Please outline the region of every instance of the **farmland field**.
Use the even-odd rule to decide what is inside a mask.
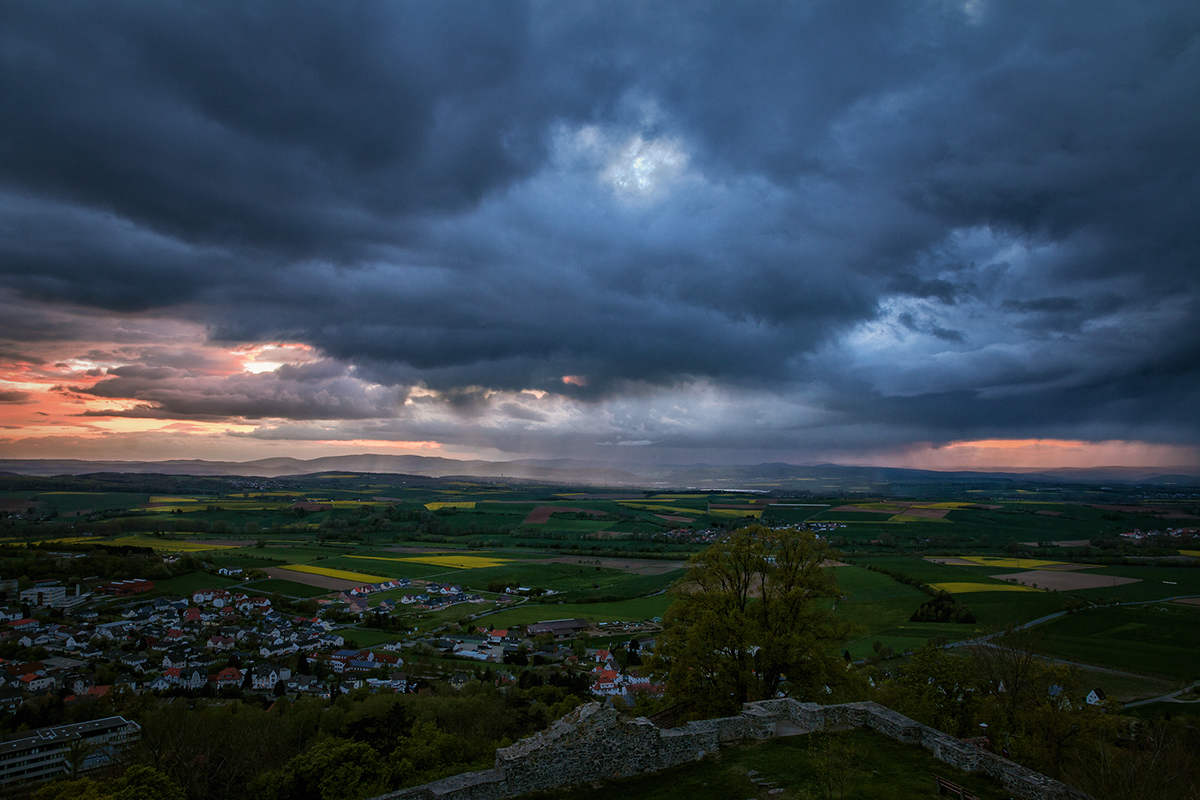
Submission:
[[[1101,568],[1090,572],[1094,574],[1138,579],[1136,583],[1105,587],[1089,590],[1081,590],[1077,593],[1088,598],[1100,597],[1117,599],[1122,602],[1147,601],[1179,596],[1200,595],[1200,569],[1184,567],[1134,566],[1115,566]]]
[[[1182,679],[1200,679],[1200,661],[1195,657],[1200,650],[1200,610],[1174,604],[1157,604],[1143,607],[1117,607],[1090,609],[1056,619],[1043,626],[1041,649],[1049,654],[1086,663]]]
[[[269,595],[278,592],[286,596],[302,598],[316,597],[326,594],[328,590],[291,581],[273,578],[268,578],[245,584],[245,591]]]
[[[155,580],[155,593],[170,595],[189,595],[199,590],[225,588],[235,584],[237,580],[202,572],[197,572],[166,579]]]
[[[929,584],[934,588],[952,594],[961,594],[987,592],[1018,591],[1026,591],[1030,592],[1038,590],[1021,585],[968,582],[942,582]]]
[[[118,537],[113,539],[98,540],[96,544],[108,544],[120,546],[131,546],[146,547],[169,552],[203,552],[233,549],[238,548],[241,544],[215,544],[211,542],[197,542],[180,539],[158,538],[153,536],[139,535]]]
[[[376,561],[385,561],[420,564],[443,567],[454,569],[472,569],[502,566],[510,560],[485,556],[462,554],[464,555],[429,555],[385,558],[378,556],[347,555],[346,558],[364,559]]]
[[[358,581],[364,583],[378,583],[388,581],[386,577],[330,568],[307,565],[290,565],[282,567],[282,569],[349,581]]]
[[[849,596],[849,600],[841,600],[835,605],[839,615],[857,626],[858,632],[851,640],[840,646],[850,651],[853,657],[869,655],[871,642],[894,631],[908,620],[912,613],[930,597],[916,588],[898,582],[887,576],[857,566],[837,567],[834,571],[840,589]]]
[[[372,557],[359,557],[352,555],[345,555],[326,559],[323,563],[331,568],[354,572],[361,570],[370,570],[376,574],[385,575],[389,578],[407,578],[414,579],[439,577],[448,580],[459,580],[454,576],[460,571],[453,568],[403,560],[383,560]]]
[[[389,642],[403,638],[399,634],[392,632],[358,628],[346,628],[333,631],[336,634],[341,635],[345,639],[355,641],[359,647],[368,648],[378,647]]]
[[[583,618],[595,623],[601,622],[640,621],[662,616],[675,598],[668,594],[609,603],[601,602],[597,603],[527,604],[484,617],[484,621],[492,627],[503,628],[515,625],[525,625],[547,620],[571,618]]]

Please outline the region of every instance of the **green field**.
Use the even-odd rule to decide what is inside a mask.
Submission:
[[[269,578],[245,584],[246,591],[258,594],[268,595],[277,592],[287,597],[304,598],[318,597],[329,593],[329,590],[284,580]]]
[[[1159,604],[1143,607],[1117,607],[1089,609],[1054,620],[1039,628],[1042,650],[1051,655],[1070,660],[1142,673],[1146,673],[1181,679],[1200,679],[1200,608],[1182,606],[1177,604]]]
[[[572,564],[550,563],[527,563],[514,561],[506,565],[465,570],[454,576],[453,580],[469,588],[478,590],[485,589],[490,582],[499,581],[532,588],[554,589],[558,591],[581,590],[593,590],[598,583],[602,588],[637,577],[619,570]]]
[[[748,772],[756,771],[760,779],[779,784],[785,798],[824,797],[815,756],[824,740],[823,735],[811,734],[725,747],[706,759],[648,776],[609,781],[601,785],[577,787],[569,791],[524,796],[530,798],[570,797],[574,800],[687,800],[723,800],[764,797],[764,791],[752,783]],[[857,730],[838,735],[856,751],[857,770],[848,783],[844,797],[878,800],[923,800],[931,796],[933,773],[957,783],[982,800],[1004,800],[1010,796],[998,782],[984,775],[967,774],[937,760],[920,747],[901,744],[874,731]]]
[[[855,625],[858,632],[843,646],[856,658],[870,655],[872,642],[882,637],[903,635],[893,630],[907,622],[913,611],[929,599],[928,595],[913,587],[897,582],[890,577],[861,567],[848,566],[836,568],[834,574],[842,591],[849,596],[849,600],[839,601],[836,605],[837,614]],[[890,645],[899,652],[909,648]]]
[[[138,507],[148,502],[149,495],[137,493],[105,492],[45,492],[35,495],[35,499],[41,501],[44,505],[40,510],[48,508],[55,510],[61,515],[69,515],[84,511],[103,511]]]
[[[1145,600],[1156,600],[1175,596],[1200,595],[1200,568],[1143,566],[1114,566],[1088,571],[1092,574],[1111,575],[1141,579],[1137,583],[1079,591],[1079,595],[1093,599],[1099,597],[1117,599],[1121,602]]]
[[[201,589],[225,588],[239,582],[237,580],[202,572],[197,572],[155,581],[155,593],[166,595],[182,595],[187,596]]]
[[[371,648],[378,647],[386,643],[403,638],[401,633],[368,629],[358,629],[346,628],[333,631],[333,633],[343,636],[344,639],[353,640],[362,648]]]
[[[1124,702],[1160,696],[1180,687],[1180,680],[1137,675],[1084,668],[1079,668],[1076,674],[1085,691],[1098,687],[1104,690],[1109,699]]]
[[[1011,623],[1022,623],[1065,609],[1069,599],[1063,594],[1038,591],[1022,592],[999,591],[993,592],[972,592],[959,595],[955,598],[971,610],[980,626],[987,628],[999,628]],[[971,567],[937,564],[919,558],[886,556],[857,559],[857,563],[869,564],[931,583],[951,583],[960,582],[1005,585],[1004,581],[991,578],[983,571],[991,568]]]
[[[594,623],[602,622],[643,621],[662,616],[673,600],[670,594],[609,603],[543,604],[527,604],[481,618],[479,624],[485,624],[493,628],[504,628],[516,625],[525,625],[548,620],[572,618],[582,618]]]

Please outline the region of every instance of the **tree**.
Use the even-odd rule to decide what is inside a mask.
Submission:
[[[844,796],[847,786],[861,768],[861,760],[857,750],[844,733],[826,733],[820,735],[819,745],[814,754],[820,784],[824,792],[826,800],[839,800]]]
[[[772,530],[756,524],[740,529],[690,559],[685,577],[674,587],[679,599],[668,610],[655,652],[649,663],[652,672],[666,675],[668,696],[693,703],[693,713],[735,713],[744,702],[775,697],[785,681],[799,694],[836,682],[846,666],[826,655],[827,643],[843,638],[848,628],[817,601],[839,594],[832,573],[822,567],[831,554],[827,545],[807,531]]]

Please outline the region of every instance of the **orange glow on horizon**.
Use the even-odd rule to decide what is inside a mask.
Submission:
[[[360,447],[412,450],[442,450],[443,445],[436,441],[400,441],[369,439],[351,439],[347,440],[335,439],[327,439],[325,440],[313,440],[312,444],[331,446],[362,448]]]
[[[1097,467],[1193,468],[1200,463],[1200,448],[1186,446],[1122,440],[1095,441],[1056,439],[984,439],[952,442],[944,445],[923,444],[901,450],[861,457],[848,457],[847,462],[867,466],[904,467],[944,471],[967,470],[989,471],[998,470],[1032,471],[1066,468],[1083,469]]]

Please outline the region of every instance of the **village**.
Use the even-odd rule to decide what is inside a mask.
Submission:
[[[469,678],[451,668],[457,660],[470,672],[478,662],[500,667],[496,680],[515,680],[509,666],[552,665],[575,668],[589,665],[596,676],[593,690],[600,696],[643,693],[656,688],[635,669],[625,674],[609,649],[578,647],[589,633],[617,634],[621,626],[594,627],[583,619],[548,621],[515,628],[491,629],[485,626],[433,636],[403,633],[375,648],[347,648],[346,619],[363,620],[370,614],[390,614],[399,603],[429,611],[460,603],[481,603],[481,597],[464,593],[460,586],[399,579],[376,585],[367,585],[321,599],[315,616],[297,616],[272,607],[272,599],[224,589],[201,589],[189,597],[163,596],[139,600],[138,595],[155,590],[152,580],[113,581],[100,585],[92,596],[70,593],[55,581],[42,581],[20,593],[21,603],[0,608],[0,643],[12,642],[39,655],[35,660],[1,660],[5,685],[0,690],[0,709],[13,710],[30,698],[58,692],[68,704],[91,701],[114,691],[165,693],[179,691],[220,693],[224,690],[322,696],[355,689],[414,691],[421,681],[445,679],[453,686]],[[417,676],[402,669],[409,651],[435,656],[438,660]],[[369,605],[370,594],[408,586],[421,583],[419,592]],[[652,646],[652,637],[633,638],[633,649]]]

